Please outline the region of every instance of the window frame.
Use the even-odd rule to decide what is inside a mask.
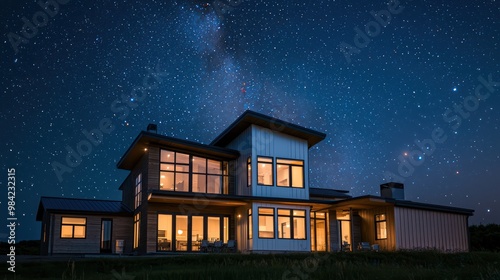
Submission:
[[[381,214],[376,214],[374,215],[375,233],[375,239],[378,240],[383,240],[387,239],[387,214],[385,213],[379,213]],[[384,231],[385,229],[385,237],[381,237],[382,235],[382,233],[379,237],[379,230],[378,232],[379,226],[382,224],[386,225],[385,226]],[[384,219],[377,220],[377,217],[383,215],[384,217]],[[380,231],[382,231],[382,228],[380,228]]]
[[[277,210],[278,215],[278,219],[277,221],[279,221],[279,217],[288,217],[290,220],[290,237],[279,237],[278,235],[278,239],[282,239],[301,240],[307,240],[307,221],[306,217],[308,212],[304,209],[279,208]],[[304,238],[296,238],[295,235],[295,219],[303,219],[304,221]],[[289,211],[289,215],[280,215],[279,212],[280,210],[285,211]],[[294,214],[294,211],[303,211],[304,215],[303,216],[297,215]],[[278,222],[278,227],[279,225],[280,227],[279,222]]]
[[[142,173],[139,173],[136,177],[135,183],[134,200],[134,204],[135,208],[133,209],[137,209],[142,203]]]
[[[160,182],[161,180],[162,173],[169,173],[173,174],[174,185],[173,190],[165,189],[158,185],[159,190],[187,193],[222,194],[229,194],[229,161],[225,160],[212,158],[197,154],[193,154],[188,151],[178,151],[174,149],[170,149],[160,148],[159,166]],[[180,191],[176,189],[177,187],[175,184],[178,174],[187,174],[188,185],[186,191]],[[199,176],[204,177],[205,183],[205,187],[204,192],[193,191],[193,182],[194,176]],[[204,159],[205,163],[205,172],[194,171],[193,159]],[[208,192],[209,188],[209,182],[212,177],[217,177],[220,181],[218,186],[214,188],[219,192]],[[174,157],[173,162],[162,161],[161,152],[173,153]],[[183,163],[177,162],[177,154],[188,155],[188,163]],[[209,162],[218,162],[219,168],[217,172],[209,171]],[[162,165],[173,165],[173,170],[169,170],[162,168]],[[187,171],[178,171],[177,166],[187,167]]]
[[[257,211],[258,219],[258,238],[261,239],[275,239],[276,235],[276,231],[275,227],[276,221],[275,212],[276,209],[272,207],[258,207],[258,213]],[[261,237],[260,224],[260,218],[261,216],[266,217],[272,217],[272,227],[273,233],[272,237]],[[271,214],[262,214],[260,213],[260,209],[270,209],[274,212]]]
[[[253,239],[253,221],[252,208],[249,208],[247,211],[248,222],[247,231],[247,235],[248,239]]]
[[[252,159],[250,155],[247,159],[247,187],[251,187],[252,185]]]
[[[267,156],[257,156],[257,168],[256,172],[257,178],[257,185],[262,186],[275,186],[274,182],[275,180],[275,176],[274,171],[275,173],[275,166],[274,168],[275,162],[275,161],[273,157]],[[264,164],[270,164],[271,166],[271,183],[269,184],[261,184],[259,181],[259,166],[261,163]],[[272,161],[270,162],[258,161],[262,158],[263,159],[269,159]]]
[[[275,164],[276,181],[276,185],[277,187],[290,188],[294,188],[301,189],[305,188],[305,161],[301,159],[281,158],[276,158]],[[288,185],[279,185],[278,178],[278,165],[288,166],[288,176],[289,180]],[[302,183],[301,181],[302,186],[294,186],[293,177],[293,167],[301,167],[302,169]],[[301,164],[283,163],[279,163],[277,162],[281,160],[288,161],[299,161],[303,163]]]
[[[140,227],[141,221],[141,213],[139,212],[134,215],[134,222],[133,226],[134,226],[133,245],[133,249],[136,250],[140,247],[140,231],[141,225]]]
[[[81,217],[65,216],[61,216],[60,237],[62,239],[86,239],[87,233],[87,217]],[[70,218],[83,219],[85,220],[84,224],[66,223],[63,222],[64,218]],[[64,237],[62,236],[63,230],[62,230],[64,226],[71,226],[72,228],[71,237]],[[84,236],[82,237],[75,237],[75,226],[84,227]]]

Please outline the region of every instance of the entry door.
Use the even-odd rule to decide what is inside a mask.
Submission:
[[[111,253],[112,251],[112,220],[110,219],[102,219],[101,222],[101,231],[100,252],[102,253]]]

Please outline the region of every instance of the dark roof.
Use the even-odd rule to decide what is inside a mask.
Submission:
[[[278,131],[302,139],[307,140],[309,148],[326,138],[326,134],[300,126],[272,117],[259,113],[253,111],[247,110],[217,137],[211,142],[211,145],[225,147],[235,138],[251,125],[253,124],[276,131]]]
[[[430,210],[435,211],[464,214],[467,215],[472,216],[474,212],[472,209],[453,207],[433,204],[423,203],[406,200],[401,200],[397,199],[371,195],[364,195],[366,196],[355,197],[348,199],[337,201],[336,200],[335,205],[362,205],[368,203],[373,206],[384,204],[391,204],[395,206],[408,208]]]
[[[348,195],[349,191],[343,190],[339,190],[320,188],[309,188],[309,193],[310,197],[327,198],[350,198],[353,196]]]
[[[118,169],[131,170],[137,162],[144,154],[146,149],[152,145],[156,145],[162,147],[170,147],[186,151],[197,153],[202,155],[211,156],[222,159],[235,159],[239,157],[239,152],[235,150],[220,147],[212,146],[190,141],[171,137],[145,131],[141,131],[134,141],[127,150],[117,164]]]
[[[128,215],[133,212],[124,205],[120,201],[85,199],[70,198],[48,197],[41,197],[36,218],[37,222],[43,220],[43,215],[45,211],[71,213],[84,213],[107,214]]]

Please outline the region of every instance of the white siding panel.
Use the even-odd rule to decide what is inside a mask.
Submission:
[[[296,251],[309,252],[311,251],[310,240],[310,216],[309,207],[305,206],[297,206],[277,204],[259,203],[254,203],[252,211],[253,215],[254,224],[253,231],[252,250],[257,252],[278,251]],[[276,227],[277,219],[277,208],[288,209],[295,209],[306,210],[306,240],[285,239],[281,239],[277,238],[277,231]],[[258,238],[258,207],[269,207],[275,209],[275,239],[262,239]]]
[[[428,210],[414,209],[409,208],[395,207],[396,241],[396,249],[436,249],[447,252],[464,251],[468,251],[468,239],[467,216],[462,214],[448,213]]]
[[[271,186],[261,186],[254,184],[252,188],[252,193],[254,196],[275,197],[305,199],[309,199],[308,172],[309,168],[308,163],[308,148],[307,141],[305,140],[290,136],[279,132],[253,125],[252,128],[253,149],[254,163],[258,156],[266,156],[274,158],[274,163],[276,163],[276,158],[299,159],[304,161],[304,188],[290,188]],[[276,174],[274,174],[274,180],[276,180]],[[255,180],[256,178],[256,174],[254,174]]]

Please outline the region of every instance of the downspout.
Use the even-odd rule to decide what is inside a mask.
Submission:
[[[350,234],[351,252],[355,251],[354,250],[353,237],[354,230],[353,232],[354,225],[353,220],[353,216],[352,207],[350,207],[349,210],[350,227]]]

